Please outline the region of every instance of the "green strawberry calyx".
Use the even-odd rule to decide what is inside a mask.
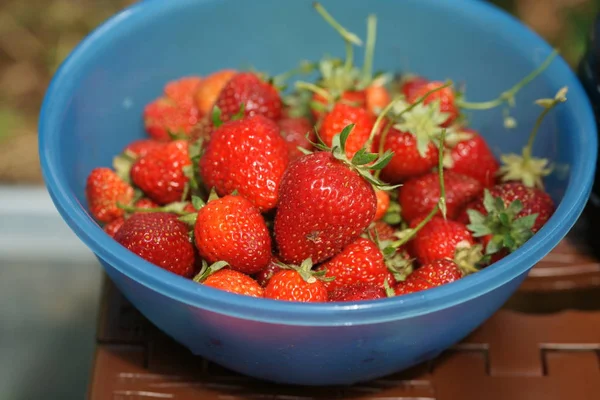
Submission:
[[[499,252],[500,250],[505,249],[509,252],[514,252],[533,236],[533,229],[538,213],[517,217],[524,207],[519,199],[506,206],[502,197],[493,197],[488,189],[485,189],[484,194],[483,204],[487,214],[485,215],[476,210],[468,209],[467,212],[471,223],[466,227],[473,233],[473,237],[490,237],[485,250],[485,255],[492,255]]]
[[[547,176],[552,172],[553,168],[548,166],[550,160],[543,158],[532,157],[532,151],[537,133],[546,115],[554,108],[567,100],[566,96],[568,88],[563,86],[552,99],[540,99],[535,102],[543,108],[543,110],[538,117],[530,134],[527,144],[523,149],[521,155],[510,153],[501,156],[502,165],[499,171],[502,181],[521,181],[525,186],[543,189],[543,177]]]
[[[320,151],[330,152],[334,158],[342,162],[357,172],[362,177],[378,189],[388,191],[399,187],[399,185],[390,186],[384,183],[374,176],[371,172],[384,168],[390,161],[394,153],[390,151],[384,153],[381,157],[377,154],[368,152],[364,146],[355,153],[352,158],[348,158],[346,151],[346,143],[349,136],[354,128],[355,124],[349,124],[343,129],[341,133],[333,136],[331,148],[324,143],[317,130],[315,130],[318,142],[314,143],[308,139],[308,134],[306,137],[315,148]],[[311,154],[312,151],[298,147],[298,149],[305,154]]]
[[[202,266],[200,271],[193,277],[193,281],[199,283],[203,282],[211,275],[224,268],[230,265],[225,261],[218,261],[214,263],[209,266],[205,260],[202,260]]]
[[[382,218],[382,221],[392,226],[401,224],[404,222],[402,218],[401,210],[401,206],[397,200],[391,200],[389,204],[388,208],[385,214]]]
[[[417,148],[421,156],[425,157],[430,142],[434,141],[438,146],[445,141],[439,139],[443,130],[440,126],[448,117],[447,113],[441,113],[438,100],[425,105],[424,102],[430,95],[452,85],[451,80],[444,84],[427,92],[410,105],[402,94],[392,101],[381,111],[376,120],[369,139],[367,143],[371,144],[386,116],[392,122],[386,124],[381,133],[378,152],[382,156],[385,151],[385,143],[388,133],[392,126],[400,131],[410,133],[415,136],[417,143]],[[375,177],[379,177],[380,171],[376,171]]]
[[[518,92],[530,83],[549,67],[553,60],[558,55],[558,51],[554,50],[540,65],[512,87],[509,89],[501,93],[496,99],[480,102],[471,102],[464,100],[464,93],[459,93],[456,99],[457,106],[462,109],[479,110],[489,110],[500,106],[504,106],[503,112],[504,118],[504,123],[505,127],[510,129],[516,127],[517,122],[514,118],[510,116],[510,108],[515,107],[516,103],[515,98]]]
[[[453,260],[459,268],[464,276],[480,271],[479,265],[485,260],[482,245],[478,244],[472,244],[465,241],[457,244]]]
[[[201,196],[205,195],[204,190],[200,176],[199,166],[199,162],[203,154],[204,148],[204,139],[201,137],[195,141],[191,141],[188,146],[188,151],[191,164],[185,165],[182,169],[183,175],[187,178],[182,195],[181,200],[182,202],[189,198],[190,193],[194,196]]]
[[[384,282],[384,287],[385,293],[387,298],[395,297],[396,295],[394,290],[390,285],[387,279],[385,279]]]
[[[190,203],[186,202],[173,202],[160,207],[144,208],[135,207],[134,205],[128,204],[117,203],[118,208],[122,209],[128,213],[143,213],[162,212],[171,213],[183,216],[189,214],[183,209]]]
[[[132,167],[137,158],[137,156],[129,151],[127,150],[113,158],[113,168],[118,176],[125,182],[131,184],[131,180],[130,173]]]
[[[404,251],[400,251],[398,247],[393,245],[394,242],[390,240],[380,240],[376,230],[367,230],[367,238],[376,244],[382,253],[387,269],[391,272],[395,279],[395,281],[404,281],[412,272],[414,268],[414,260],[408,257]]]
[[[326,281],[332,281],[336,278],[326,276],[327,270],[325,269],[317,270],[313,270],[313,263],[310,257],[302,261],[301,265],[286,264],[278,260],[274,262],[279,268],[286,270],[293,270],[297,272],[302,278],[306,282],[310,284],[317,282],[317,280]]]

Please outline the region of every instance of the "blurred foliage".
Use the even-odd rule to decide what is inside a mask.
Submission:
[[[37,157],[36,128],[38,112],[47,86],[55,70],[78,42],[90,31],[107,18],[136,0],[0,0],[0,181],[41,181]],[[596,13],[600,11],[600,0],[488,0],[514,14],[556,46],[571,65],[575,65],[584,51],[588,33]]]
[[[8,131],[14,131],[14,120],[22,120],[26,123],[34,125],[44,92],[53,73],[65,57],[84,36],[101,22],[133,1],[129,0],[0,0],[0,130],[5,138]],[[13,113],[14,118],[6,117]]]
[[[492,3],[506,10],[516,16],[546,39],[549,43],[560,50],[561,54],[572,66],[576,65],[585,52],[590,30],[596,16],[600,11],[600,0],[488,0]]]

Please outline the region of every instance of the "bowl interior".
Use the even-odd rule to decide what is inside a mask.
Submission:
[[[50,192],[66,220],[94,251],[104,248],[106,256],[123,257],[123,249],[108,240],[85,213],[84,181],[94,166],[111,166],[112,158],[130,141],[145,136],[141,117],[144,105],[160,95],[163,85],[169,80],[192,74],[204,75],[219,69],[252,67],[273,74],[294,68],[301,59],[316,60],[326,54],[344,57],[343,42],[312,8],[310,1],[183,0],[175,2],[147,0],[112,19],[83,42],[61,69],[48,92],[40,124],[40,149],[45,176]],[[365,18],[370,12],[378,15],[378,32],[374,69],[417,73],[433,79],[451,79],[458,84],[465,83],[467,98],[472,101],[489,100],[518,82],[549,55],[552,49],[536,35],[493,7],[476,1],[441,2],[434,0],[374,1],[348,0],[343,3],[325,1],[324,5],[345,26],[365,38]],[[540,110],[533,100],[553,96],[560,87],[569,85],[569,101],[551,113],[541,126],[534,150],[535,155],[549,158],[558,168],[547,180],[547,189],[557,203],[569,192],[568,204],[562,204],[548,227],[508,259],[525,265],[521,267],[500,263],[506,271],[497,271],[492,284],[493,267],[446,290],[456,290],[476,284],[498,285],[522,272],[553,247],[566,232],[580,211],[588,191],[595,158],[595,130],[589,105],[578,83],[562,59],[556,59],[546,72],[519,93],[516,107],[510,111],[519,123],[517,128],[509,131],[503,128],[501,109],[469,113],[471,125],[484,135],[496,153],[520,151]],[[176,287],[191,283],[173,277]],[[357,62],[362,65],[362,50],[357,50]]]

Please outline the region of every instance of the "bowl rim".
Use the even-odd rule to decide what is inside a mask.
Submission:
[[[156,17],[166,9],[186,6],[192,3],[209,3],[223,0],[183,0],[176,2],[167,2],[160,0],[146,0],[132,5],[110,18],[84,38],[61,65],[51,82],[44,99],[39,120],[39,153],[45,184],[55,206],[65,221],[80,239],[102,260],[121,273],[158,293],[192,307],[247,320],[286,325],[327,326],[358,325],[380,323],[432,313],[474,299],[524,275],[531,267],[556,246],[571,228],[581,213],[591,190],[597,154],[597,135],[595,121],[590,103],[578,79],[562,57],[557,57],[550,68],[555,73],[543,75],[556,87],[569,86],[569,101],[564,104],[564,112],[579,123],[573,150],[580,156],[572,165],[572,176],[563,197],[554,214],[543,228],[520,249],[482,271],[452,283],[425,291],[381,300],[344,303],[298,303],[242,296],[201,285],[162,269],[144,260],[120,245],[107,235],[93,220],[68,187],[66,176],[60,166],[60,153],[58,149],[61,117],[77,75],[95,47],[117,39],[119,31],[134,28],[136,23],[149,17]],[[434,0],[417,0],[430,6],[443,7],[450,13],[461,14],[462,19],[475,18],[509,36],[519,38],[515,45],[525,58],[531,58],[531,49],[536,49],[536,55],[549,54],[552,50],[549,44],[515,18],[487,2],[469,0],[446,2]]]

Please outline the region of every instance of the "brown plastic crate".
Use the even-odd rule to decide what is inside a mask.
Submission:
[[[132,307],[107,279],[104,287],[97,339],[98,343],[89,394],[91,400],[205,399],[210,400],[265,399],[280,400],[333,399],[412,400],[559,400],[595,400],[600,398],[600,311],[567,311],[544,315],[533,315],[507,310],[500,311],[465,340],[434,361],[388,377],[363,384],[346,387],[311,388],[271,384],[240,375],[193,355],[155,328]],[[513,308],[523,306],[535,309],[535,295],[564,295],[577,308],[600,308],[600,303],[581,303],[587,298],[577,297],[579,292],[595,288],[594,284],[582,284],[575,290],[528,289],[526,281],[524,288],[508,304]],[[583,254],[572,242],[566,241],[535,268],[552,269],[568,258],[573,263],[564,263],[563,267],[598,263]],[[558,279],[567,279],[565,274],[558,274]]]

